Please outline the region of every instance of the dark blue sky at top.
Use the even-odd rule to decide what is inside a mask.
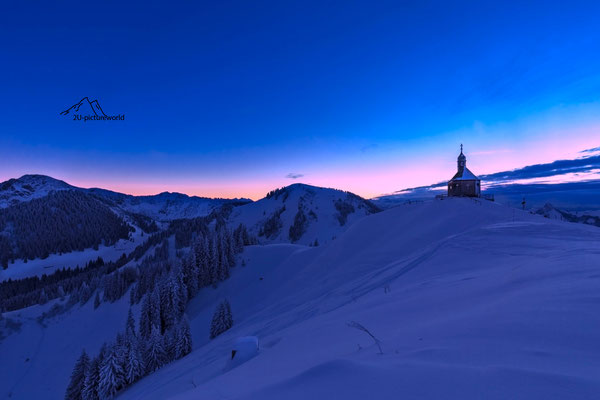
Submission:
[[[352,163],[353,157],[368,148],[393,148],[400,157],[406,152],[426,153],[428,143],[447,140],[454,155],[457,143],[442,134],[482,121],[489,126],[522,119],[556,107],[570,107],[598,102],[600,61],[599,3],[595,2],[424,2],[420,1],[360,2],[220,2],[4,2],[0,23],[1,62],[0,131],[5,174],[25,172],[86,171],[91,185],[95,175],[118,179],[121,172],[140,179],[160,168],[164,178],[189,169],[208,178],[237,180],[214,166],[217,160],[244,176],[265,177],[272,165],[282,164],[287,172],[304,173],[337,163],[341,166]],[[107,114],[126,114],[125,122],[76,123],[57,114],[85,96],[98,100]],[[508,133],[508,138],[518,143],[527,133]]]

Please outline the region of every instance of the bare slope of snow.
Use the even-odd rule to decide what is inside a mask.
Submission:
[[[373,204],[351,193],[338,190],[316,187],[303,184],[294,184],[274,191],[261,200],[235,208],[229,218],[230,224],[234,227],[241,222],[247,226],[251,234],[257,235],[260,241],[270,243],[290,242],[308,245],[316,242],[323,244],[336,238],[357,220],[379,211]]]
[[[236,269],[234,276],[216,290],[203,291],[190,306],[195,349],[190,355],[146,378],[122,394],[121,399],[300,399],[363,398],[452,399],[562,399],[566,398],[595,399],[600,396],[600,342],[600,319],[596,318],[600,285],[600,230],[594,227],[560,222],[494,204],[464,198],[401,206],[357,221],[347,232],[326,246],[304,249],[287,245],[251,247],[245,254],[247,266]],[[229,297],[235,320],[234,328],[211,342],[207,339],[210,316],[220,298]],[[258,336],[262,346],[257,356],[239,366],[229,362],[231,348],[237,336]],[[346,325],[353,320],[362,324],[381,340],[383,356],[367,334]]]

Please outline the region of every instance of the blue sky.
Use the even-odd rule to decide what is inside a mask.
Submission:
[[[43,173],[84,186],[101,186],[131,193],[149,193],[167,190],[201,195],[259,197],[271,188],[299,181],[350,190],[367,197],[412,186],[425,185],[452,177],[459,143],[464,142],[471,170],[482,174],[575,157],[578,151],[600,145],[600,31],[597,27],[598,2],[354,2],[121,2],[85,3],[14,2],[5,6],[0,22],[2,94],[0,98],[0,180],[28,173]],[[125,114],[125,121],[76,122],[58,114],[85,96],[98,100],[107,114]]]

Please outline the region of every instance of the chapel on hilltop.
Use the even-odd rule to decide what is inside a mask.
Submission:
[[[448,197],[480,197],[480,179],[471,172],[466,166],[466,158],[463,152],[463,145],[461,144],[461,151],[457,160],[457,172],[448,183]]]

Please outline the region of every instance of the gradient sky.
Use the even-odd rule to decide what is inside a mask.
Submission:
[[[30,173],[46,174],[83,187],[97,186],[133,194],[150,194],[168,190],[206,196],[259,198],[273,188],[297,182],[344,189],[368,197],[449,179],[454,173],[459,143],[464,143],[470,169],[479,175],[577,156],[579,151],[600,145],[600,2],[480,2],[374,1],[174,2],[20,2],[3,3],[0,31],[0,181]],[[86,96],[98,100],[107,114],[125,114],[125,121],[77,122],[58,114]]]

